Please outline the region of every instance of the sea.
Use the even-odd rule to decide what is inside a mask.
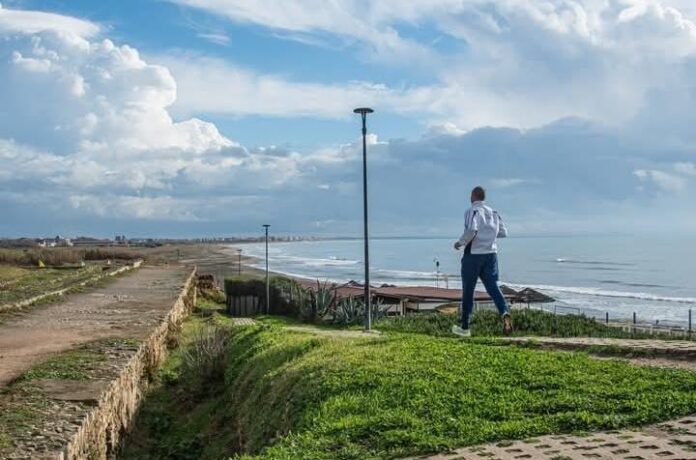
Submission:
[[[530,287],[541,291],[557,300],[546,307],[567,313],[581,313],[603,319],[608,313],[611,320],[632,320],[634,312],[639,322],[668,325],[686,325],[692,309],[696,329],[696,236],[665,238],[633,236],[574,236],[548,237],[512,237],[499,242],[500,282],[516,289]],[[453,238],[376,238],[370,240],[370,274],[372,285],[383,284],[461,288],[459,266],[461,254],[452,248]],[[359,239],[328,240],[269,243],[269,265],[271,271],[302,277],[339,282],[364,281],[363,241]],[[255,266],[264,269],[265,246],[262,242],[240,245],[246,255],[259,258]]]

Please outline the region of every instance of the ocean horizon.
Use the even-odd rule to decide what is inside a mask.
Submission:
[[[686,256],[681,249],[694,247],[696,237],[660,238],[637,236],[565,236],[521,236],[501,240],[499,246],[500,283],[514,288],[533,287],[555,298],[557,307],[567,312],[576,312],[603,318],[607,312],[611,319],[630,320],[635,312],[640,322],[684,325],[688,322],[689,309],[696,309],[696,288],[691,281],[696,269],[696,258]],[[377,237],[370,240],[371,284],[384,284],[460,288],[459,261],[462,254],[452,249],[454,238],[438,237]],[[343,283],[353,280],[361,283],[364,278],[362,239],[342,238],[271,243],[269,247],[269,264],[272,271],[292,276]],[[262,242],[240,245],[245,255],[259,258],[252,266],[264,269],[265,246]],[[439,260],[439,274],[435,262]]]

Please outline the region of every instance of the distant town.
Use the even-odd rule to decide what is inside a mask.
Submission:
[[[265,236],[253,237],[218,237],[178,239],[172,238],[130,238],[123,235],[116,235],[113,239],[82,236],[74,237],[64,237],[60,235],[52,237],[40,237],[0,238],[0,248],[44,248],[67,247],[104,247],[115,246],[138,247],[156,247],[168,244],[232,244],[260,242],[265,240]],[[269,241],[276,242],[310,241],[323,239],[318,237],[296,236],[269,236]]]

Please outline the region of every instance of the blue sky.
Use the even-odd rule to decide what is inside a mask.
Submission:
[[[457,235],[470,187],[481,183],[517,234],[661,233],[667,218],[671,234],[696,231],[696,153],[693,149],[696,97],[691,83],[696,75],[696,7],[685,0],[552,0],[542,3],[529,0],[387,0],[383,1],[121,0],[5,0],[0,9],[0,147],[0,204],[8,218],[0,223],[0,235],[90,234],[108,236],[117,233],[171,236],[253,234],[261,222],[272,222],[279,233],[351,235],[360,233],[360,160],[358,119],[351,113],[353,106],[372,105],[377,112],[369,119],[371,207],[375,235]]]

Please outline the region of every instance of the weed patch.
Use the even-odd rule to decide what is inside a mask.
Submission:
[[[580,315],[555,315],[546,311],[524,309],[511,311],[514,325],[514,336],[580,337],[623,338],[645,339],[652,338],[675,339],[669,336],[627,331],[598,322],[593,319]],[[451,327],[457,323],[457,317],[450,315],[424,314],[414,314],[383,319],[375,324],[376,328],[384,331],[420,333],[436,336],[451,336]],[[491,337],[502,336],[502,324],[497,312],[481,310],[474,313],[471,327],[472,335],[480,337]]]
[[[91,375],[91,371],[96,364],[105,360],[104,356],[90,351],[82,350],[65,352],[51,358],[39,365],[26,372],[20,379],[27,381],[43,379],[88,380]]]

